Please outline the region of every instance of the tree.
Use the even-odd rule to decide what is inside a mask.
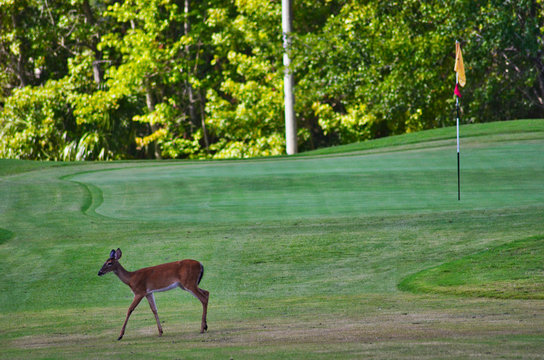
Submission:
[[[474,121],[487,121],[513,118],[544,117],[544,6],[541,1],[531,0],[511,1],[513,2],[486,1],[473,10],[473,17],[468,20],[474,24],[471,30],[466,32],[465,48],[471,59],[471,73],[473,85],[465,100],[467,115]]]
[[[66,159],[106,158],[113,155],[106,145],[103,134],[82,125],[77,119],[77,99],[83,93],[88,93],[97,89],[88,80],[88,70],[92,68],[95,74],[95,82],[100,83],[100,71],[96,71],[100,63],[97,58],[95,37],[100,34],[100,26],[106,27],[105,21],[100,24],[92,21],[92,10],[87,0],[78,0],[53,2],[51,7],[48,2],[26,0],[17,2],[5,1],[1,3],[2,33],[0,44],[5,75],[1,80],[3,98],[0,116],[0,131],[3,140],[0,146],[2,156],[44,159]]]
[[[454,49],[455,39],[463,42],[469,84],[463,90],[464,118],[477,122],[524,117],[542,117],[542,43],[543,11],[541,2],[528,0],[515,2],[491,1],[477,2],[463,0],[446,3],[431,3],[407,0],[400,3],[389,1],[372,2],[354,1],[345,4],[338,16],[330,17],[322,29],[298,37],[296,44],[297,99],[303,121],[312,134],[310,147],[342,143],[430,128],[452,124],[453,95],[452,97]]]
[[[66,160],[136,158],[215,158],[277,155],[285,152],[283,102],[281,7],[279,1],[257,0],[123,0],[62,0],[56,1],[0,0],[0,157]],[[304,150],[453,124],[454,48],[456,39],[462,42],[468,81],[462,100],[463,120],[473,122],[544,116],[544,4],[539,0],[500,1],[496,0],[442,2],[341,0],[300,1],[294,3],[292,67],[296,80],[296,107],[299,149]]]
[[[237,2],[234,19],[229,18],[229,11],[225,9],[216,9],[211,12],[208,21],[215,31],[212,38],[215,52],[212,63],[220,73],[220,83],[218,87],[207,89],[206,122],[210,133],[216,141],[209,147],[216,158],[276,155],[283,153],[285,148],[283,113],[283,102],[281,22],[281,4],[272,2],[255,0]]]

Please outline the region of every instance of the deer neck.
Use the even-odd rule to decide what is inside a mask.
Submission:
[[[119,262],[118,265],[113,271],[123,283],[129,285],[130,279],[132,275],[132,273],[123,268],[121,264]]]

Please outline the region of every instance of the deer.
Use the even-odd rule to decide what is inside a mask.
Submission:
[[[203,309],[200,333],[204,333],[208,329],[206,317],[207,317],[207,308],[209,296],[209,292],[198,287],[204,273],[204,267],[199,261],[187,259],[144,268],[132,272],[125,270],[119,262],[122,255],[121,249],[115,250],[112,249],[108,258],[98,273],[98,276],[102,276],[112,271],[124,283],[129,286],[134,294],[134,298],[129,308],[119,336],[117,340],[121,340],[124,336],[127,323],[131,314],[145,296],[154,315],[158,328],[159,336],[162,336],[163,330],[159,319],[154,296],[154,292],[162,292],[177,288],[187,291],[193,295],[202,303]]]

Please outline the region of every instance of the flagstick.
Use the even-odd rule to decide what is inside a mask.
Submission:
[[[458,201],[460,201],[460,151],[459,130],[459,122],[460,118],[459,111],[459,98],[460,97],[456,96],[456,107],[457,117],[456,121],[457,139],[457,167],[458,187]],[[458,83],[458,73],[456,76],[456,83]]]

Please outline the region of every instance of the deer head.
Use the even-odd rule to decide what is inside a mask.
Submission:
[[[112,249],[110,253],[109,258],[104,264],[98,273],[98,277],[104,275],[109,272],[113,271],[117,268],[118,264],[118,260],[121,258],[122,254],[121,250],[118,247],[117,251]]]

